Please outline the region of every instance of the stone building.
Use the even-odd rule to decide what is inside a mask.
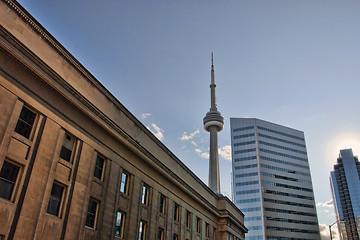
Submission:
[[[137,119],[16,1],[6,0],[0,2],[0,189],[0,239],[177,239],[245,239],[244,216],[228,198],[217,195],[212,191],[172,153]]]

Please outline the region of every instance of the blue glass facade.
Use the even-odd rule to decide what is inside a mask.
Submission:
[[[341,239],[354,239],[358,240],[360,235],[360,164],[358,158],[353,155],[352,149],[345,149],[340,151],[339,157],[333,171],[330,174],[330,180],[334,204],[338,222],[339,222],[339,230]]]
[[[245,240],[290,239],[302,239],[315,240],[320,238],[317,216],[310,172],[304,135],[301,131],[261,120],[252,118],[230,118],[232,151],[233,189],[233,201],[245,214],[244,222],[249,231],[245,236]]]

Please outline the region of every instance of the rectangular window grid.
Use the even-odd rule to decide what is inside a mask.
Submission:
[[[174,221],[179,222],[180,218],[179,209],[180,208],[178,204],[175,204],[174,207],[174,213],[173,217]]]
[[[63,195],[65,187],[55,182],[54,181],[52,188],[48,205],[47,212],[47,213],[51,214],[55,216],[60,216],[61,203],[63,198]]]
[[[115,229],[115,236],[121,239],[124,239],[124,235],[125,221],[126,217],[125,213],[118,211],[116,216]]]
[[[0,197],[9,200],[11,200],[12,197],[15,189],[16,182],[18,178],[20,167],[11,163],[7,161],[4,161],[0,174]]]
[[[146,222],[145,222],[141,220],[139,224],[139,238],[137,239],[142,240],[146,240]]]
[[[19,118],[17,124],[15,128],[15,132],[29,139],[31,134],[36,117],[36,114],[27,107],[25,106],[24,105],[19,116]]]
[[[105,161],[104,158],[99,155],[97,155],[96,163],[95,165],[94,176],[99,179],[102,180],[104,164]]]
[[[75,138],[70,135],[66,133],[65,134],[62,147],[60,153],[60,158],[63,159],[68,162],[71,162],[72,158],[72,154],[74,149],[75,143]]]
[[[129,179],[128,181],[129,176],[126,172],[122,172],[121,180],[120,191],[121,192],[125,194],[128,194],[128,183]]]
[[[164,197],[161,193],[160,195],[159,204],[159,211],[161,214],[165,214],[166,210],[165,212],[166,208],[166,200],[165,195]]]
[[[142,194],[141,203],[145,205],[148,205],[148,198],[149,190],[148,186],[144,185],[143,184],[142,190]]]
[[[96,200],[92,198],[90,198],[89,203],[87,214],[86,221],[86,226],[91,228],[95,228],[96,220],[97,215],[98,207],[99,202]]]

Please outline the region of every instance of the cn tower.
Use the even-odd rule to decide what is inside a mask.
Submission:
[[[211,82],[210,86],[211,92],[211,107],[209,111],[203,119],[204,129],[210,133],[210,146],[209,169],[209,181],[208,185],[215,193],[220,194],[220,184],[219,165],[218,148],[217,133],[223,129],[224,121],[223,117],[222,117],[220,112],[218,112],[216,104],[215,89],[216,87],[214,73],[213,56],[213,52],[211,56],[212,57],[211,74]]]

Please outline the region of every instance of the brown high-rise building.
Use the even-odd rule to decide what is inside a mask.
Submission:
[[[228,198],[216,194],[197,177],[143,125],[53,37],[21,6],[15,1],[5,0],[0,2],[0,239],[143,239],[245,239],[244,216]]]

